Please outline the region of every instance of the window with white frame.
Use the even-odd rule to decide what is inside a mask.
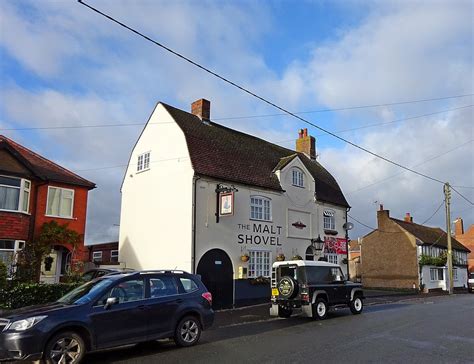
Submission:
[[[271,251],[260,251],[256,250],[254,251],[249,251],[249,255],[248,276],[250,278],[254,278],[262,276],[263,277],[270,277],[271,271]]]
[[[102,251],[95,251],[94,253],[93,251],[92,261],[95,262],[101,262],[102,260]]]
[[[299,187],[304,187],[304,175],[302,171],[298,169],[293,169],[292,172],[292,185]]]
[[[339,264],[338,259],[338,255],[334,253],[325,253],[324,255],[328,262],[331,263],[335,264]]]
[[[331,210],[324,210],[323,215],[323,221],[324,229],[327,230],[335,230],[335,211]]]
[[[444,280],[444,272],[442,268],[430,268],[430,277],[431,281],[440,281]]]
[[[25,245],[25,241],[19,241],[3,239],[0,239],[0,262],[3,262],[7,268],[7,273],[9,277],[13,273],[16,260],[16,254],[18,251],[23,249]]]
[[[150,152],[146,152],[146,153],[141,154],[138,156],[137,171],[138,172],[148,170],[150,167]]]
[[[31,183],[30,181],[24,179],[4,176],[0,176],[0,210],[18,211],[25,212],[29,212],[29,202]]]
[[[271,221],[272,217],[271,210],[271,200],[265,197],[257,196],[251,196],[250,201],[250,218],[256,220]]]
[[[73,218],[74,190],[56,187],[48,186],[47,208],[46,215],[49,216],[67,218]]]
[[[113,262],[118,262],[119,258],[119,251],[117,250],[112,250],[110,254],[110,261]]]
[[[457,281],[458,279],[458,270],[459,269],[455,268],[453,270],[453,280]]]

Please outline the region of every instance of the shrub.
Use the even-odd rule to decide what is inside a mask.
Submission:
[[[7,267],[1,260],[0,263],[0,289],[2,289],[6,287],[7,283],[7,275],[8,277]]]
[[[419,263],[421,266],[424,265],[443,266],[445,266],[447,262],[447,258],[445,254],[441,254],[440,256],[436,257],[434,257],[426,255],[421,255],[420,258]]]
[[[14,309],[32,305],[43,304],[55,301],[80,284],[66,284],[62,283],[58,284],[24,283],[19,283],[21,284],[11,285],[0,289],[0,307],[6,309]]]

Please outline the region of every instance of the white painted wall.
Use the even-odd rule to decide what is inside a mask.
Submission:
[[[162,105],[158,104],[132,152],[122,188],[122,198],[119,243],[120,260],[125,262],[127,267],[138,269],[180,269],[191,271],[192,211],[192,189],[193,171],[184,135],[180,128]],[[137,156],[151,150],[150,161],[150,170],[137,172]]]
[[[207,251],[214,248],[220,248],[227,252],[233,264],[234,272],[234,278],[238,279],[238,266],[248,267],[248,263],[240,260],[242,253],[252,250],[266,250],[271,252],[271,264],[275,259],[278,253],[283,253],[287,260],[298,254],[304,258],[307,247],[310,246],[310,239],[319,235],[324,238],[322,211],[329,206],[336,211],[336,228],[339,233],[336,237],[345,238],[345,233],[341,226],[345,223],[345,208],[332,205],[318,203],[314,202],[314,181],[299,159],[295,159],[278,174],[283,188],[287,192],[281,192],[257,188],[239,184],[234,184],[238,190],[235,194],[233,216],[221,216],[216,224],[216,184],[223,182],[210,178],[201,178],[197,183],[196,250],[196,264]],[[272,200],[272,222],[250,220],[250,197],[253,195],[266,197]],[[305,170],[305,189],[292,186],[291,177],[291,166],[297,166]],[[295,219],[299,219],[307,226],[303,229],[297,229],[291,225]],[[255,231],[259,225],[263,228],[267,226],[269,232],[265,233]],[[347,265],[341,265],[345,273]]]
[[[447,280],[448,272],[447,267],[423,266],[422,269],[422,281],[425,285],[425,289],[437,289],[441,288],[443,290],[447,290],[449,285]],[[466,268],[454,267],[457,271],[457,279],[454,279],[453,284],[454,287],[457,288],[467,287],[467,281],[468,277]],[[432,268],[441,268],[444,272],[443,277],[444,279],[440,281],[431,281],[430,270]]]

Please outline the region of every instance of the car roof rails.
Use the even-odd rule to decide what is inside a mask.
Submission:
[[[158,270],[142,270],[141,273],[169,273],[186,274],[191,274],[183,270],[169,269],[160,269]]]

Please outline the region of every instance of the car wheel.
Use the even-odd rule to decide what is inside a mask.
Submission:
[[[363,308],[363,301],[360,297],[356,296],[350,303],[349,305],[350,309],[353,314],[359,314],[362,312]]]
[[[86,351],[85,343],[81,336],[74,332],[70,331],[65,331],[59,333],[52,337],[46,346],[44,357],[44,361],[49,364],[75,364],[80,362],[84,356]]]
[[[199,321],[196,317],[190,316],[186,316],[180,321],[176,327],[175,332],[174,339],[175,343],[179,346],[186,347],[195,345],[198,342],[201,335],[201,326]]]
[[[324,320],[327,316],[328,308],[327,302],[323,299],[319,297],[313,305],[312,304],[313,318],[316,318],[320,320]]]
[[[282,318],[289,318],[292,314],[293,310],[291,309],[279,306],[278,309],[278,316]]]

